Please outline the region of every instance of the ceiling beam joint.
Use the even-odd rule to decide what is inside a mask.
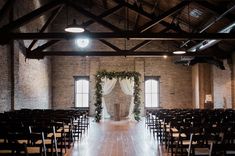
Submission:
[[[50,10],[55,9],[59,5],[63,3],[63,0],[55,0],[51,2],[50,2],[39,8],[19,18],[14,21],[10,22],[9,24],[5,25],[0,28],[0,32],[9,32],[22,26],[28,23],[42,15],[44,13]]]

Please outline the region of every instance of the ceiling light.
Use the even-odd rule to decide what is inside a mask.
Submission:
[[[89,41],[90,42],[88,38],[79,38],[81,39],[76,39],[75,42],[76,43],[78,47],[83,48],[87,47],[89,45]]]
[[[187,52],[185,51],[174,51],[173,54],[185,54]]]
[[[77,24],[75,19],[73,19],[73,23],[67,26],[65,29],[66,32],[77,33],[81,33],[85,31],[85,29],[81,26]]]
[[[163,55],[163,57],[165,60],[168,56],[167,55]]]

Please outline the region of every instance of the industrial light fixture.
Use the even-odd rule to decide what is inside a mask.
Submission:
[[[89,40],[88,38],[78,38],[80,39],[76,39],[75,42],[78,47],[83,48],[87,47],[88,46],[90,41]]]
[[[82,26],[77,24],[75,19],[73,19],[73,23],[67,26],[65,29],[66,32],[77,33],[81,33],[85,31],[85,30]]]
[[[167,55],[163,55],[163,57],[165,60],[168,56]]]
[[[174,51],[173,54],[179,54],[177,55],[181,54],[185,54],[187,52],[185,51]]]

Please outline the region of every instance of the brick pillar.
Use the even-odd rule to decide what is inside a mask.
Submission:
[[[231,74],[231,79],[232,83],[231,81],[231,87],[232,101],[232,108],[235,109],[235,53],[234,51],[232,55],[232,59]]]
[[[212,87],[211,70],[211,65],[207,64],[198,64],[193,67],[192,75],[193,73],[193,103],[195,108],[204,108],[205,106],[205,98],[206,94],[211,94],[212,96]]]

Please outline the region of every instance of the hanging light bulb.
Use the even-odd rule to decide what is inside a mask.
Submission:
[[[90,41],[89,40],[88,38],[78,38],[80,39],[76,39],[75,42],[78,47],[83,48],[87,47],[88,46]]]

